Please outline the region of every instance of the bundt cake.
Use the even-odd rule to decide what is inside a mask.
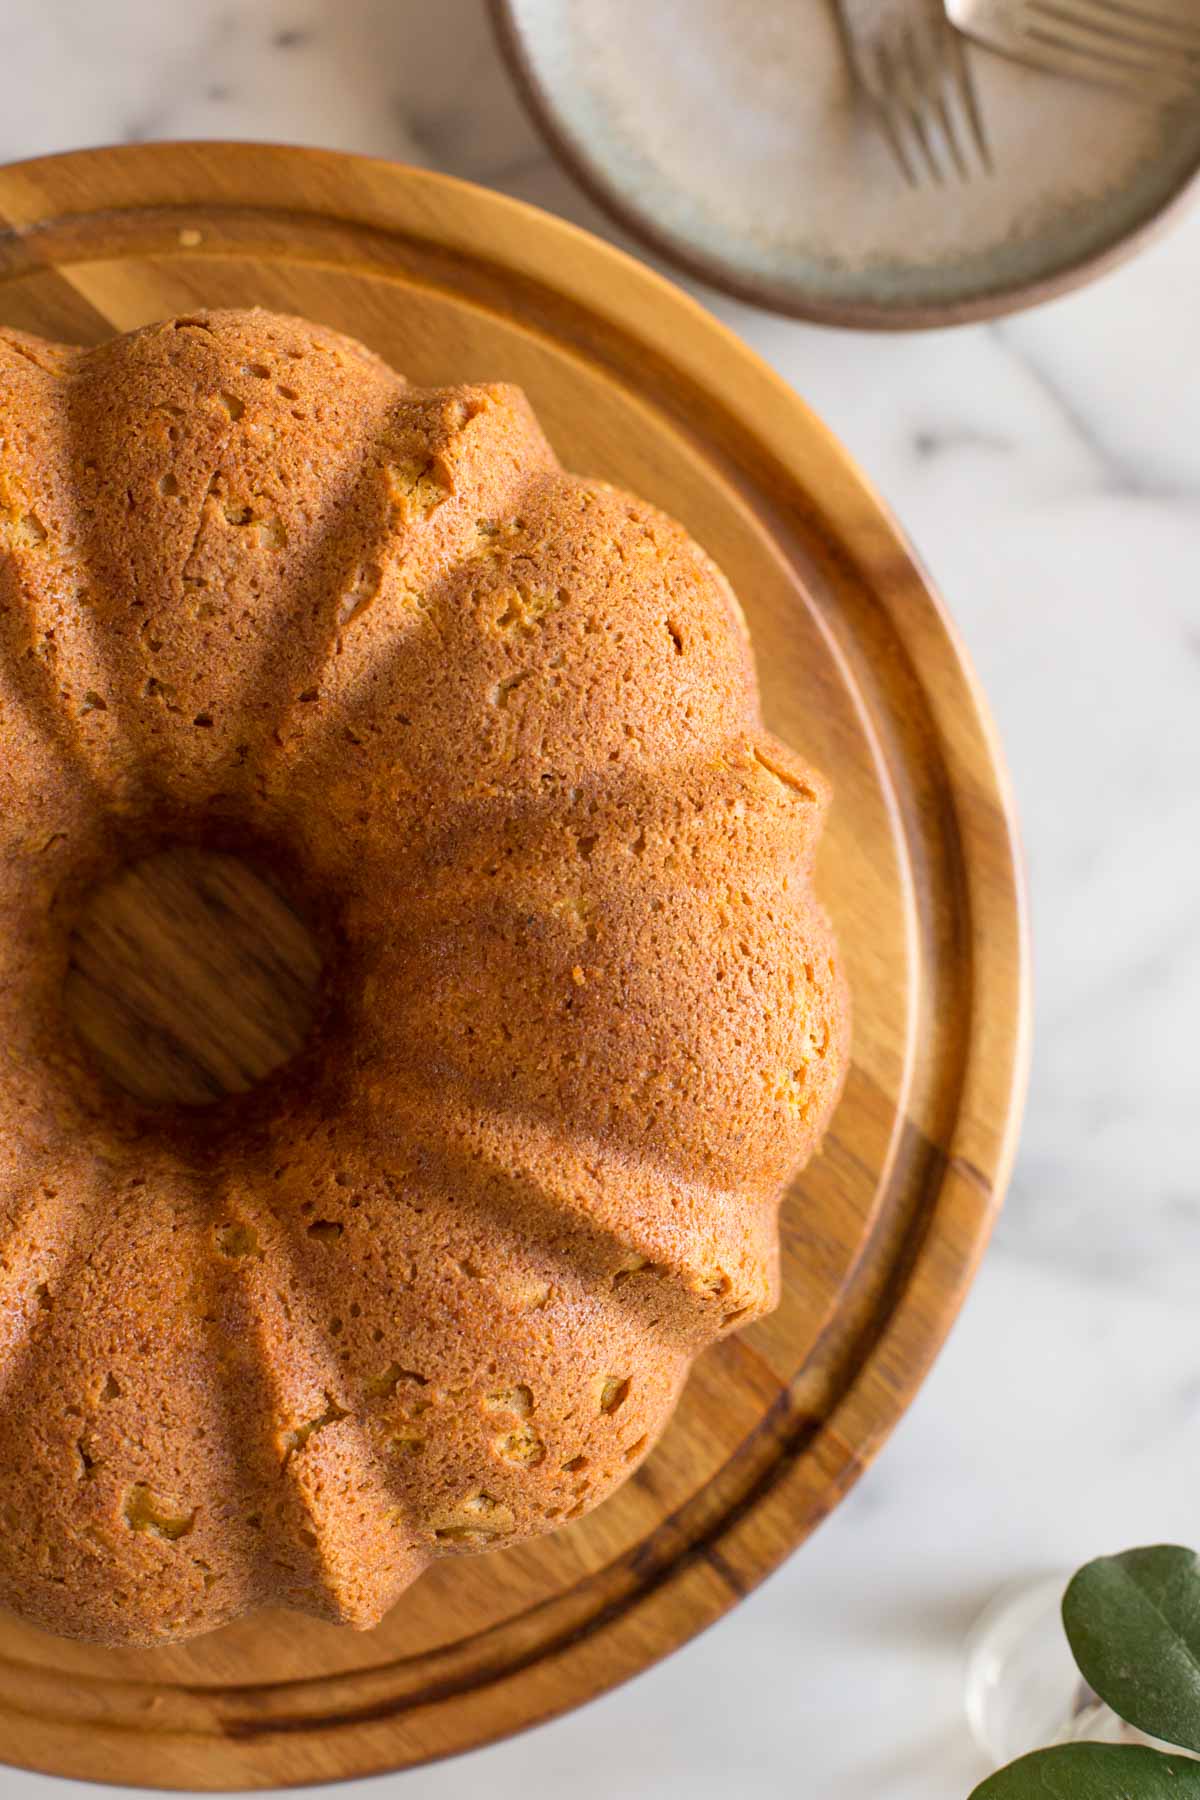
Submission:
[[[821,1140],[847,1064],[847,1004],[830,930],[809,883],[827,798],[825,781],[761,728],[748,636],[729,586],[679,525],[610,486],[563,473],[520,391],[498,385],[416,390],[359,344],[300,320],[255,311],[197,313],[80,350],[0,330],[0,1604],[51,1631],[113,1644],[152,1644],[205,1631],[267,1604],[370,1627],[435,1556],[497,1548],[577,1518],[626,1478],[657,1439],[697,1351],[774,1303],[780,1191]],[[207,1025],[185,964],[208,958],[212,992],[258,985],[241,1027]],[[293,992],[255,1039],[254,1011],[290,982]]]

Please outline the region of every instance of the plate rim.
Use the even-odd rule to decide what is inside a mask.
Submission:
[[[1124,264],[1157,240],[1200,199],[1200,150],[1190,171],[1133,225],[1098,248],[1073,258],[1043,275],[1003,283],[991,293],[957,301],[894,304],[800,295],[792,285],[741,272],[720,258],[683,243],[654,224],[580,147],[562,123],[552,94],[537,71],[517,15],[517,0],[486,0],[496,42],[522,104],[550,152],[590,200],[642,246],[678,270],[742,302],[806,323],[864,331],[897,332],[937,329],[1008,317],[1075,291]]]

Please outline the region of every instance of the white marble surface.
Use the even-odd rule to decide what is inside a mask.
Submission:
[[[839,432],[898,511],[944,589],[987,685],[1006,740],[1024,817],[1032,885],[1039,989],[1037,1048],[1025,1138],[1007,1211],[975,1292],[939,1366],[877,1467],[806,1549],[724,1623],[655,1671],[571,1718],[469,1759],[402,1779],[407,1800],[665,1795],[850,1800],[962,1800],[981,1771],[961,1723],[959,1647],[970,1618],[1000,1583],[1137,1541],[1200,1540],[1200,1339],[1194,1327],[1200,1258],[1200,210],[1142,258],[1083,293],[1002,325],[895,339],[816,331],[707,294],[702,297],[779,368]],[[512,95],[474,0],[191,0],[187,8],[154,0],[0,0],[0,159],[129,137],[211,135],[308,141],[414,159],[496,186],[615,236],[548,158]],[[47,1793],[46,1783],[9,1776],[5,1793]]]

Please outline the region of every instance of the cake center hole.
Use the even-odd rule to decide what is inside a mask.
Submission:
[[[73,1026],[104,1073],[143,1104],[203,1106],[249,1090],[300,1050],[315,1019],[323,962],[313,934],[266,873],[233,856],[180,845],[127,866],[92,895],[73,938],[64,998]]]

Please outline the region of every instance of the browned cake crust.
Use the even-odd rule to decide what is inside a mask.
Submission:
[[[497,1547],[580,1516],[624,1479],[656,1440],[699,1348],[772,1307],[777,1283],[776,1211],[783,1185],[818,1145],[844,1077],[848,1011],[829,926],[809,886],[826,783],[761,728],[750,650],[729,590],[677,524],[622,492],[563,473],[519,390],[500,386],[415,390],[358,344],[293,318],[230,311],[177,319],[83,351],[0,332],[0,1600],[49,1630],[116,1644],[148,1644],[205,1631],[267,1603],[369,1627],[434,1556]],[[321,918],[331,975],[319,1026],[300,1056],[252,1092],[204,1110],[149,1113],[104,1082],[68,1024],[62,1003],[71,927],[93,883],[156,846],[179,841],[267,856]]]

